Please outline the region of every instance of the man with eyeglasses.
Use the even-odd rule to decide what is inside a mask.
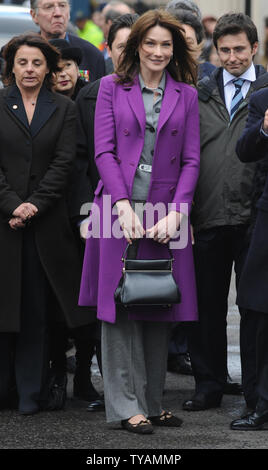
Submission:
[[[31,10],[30,12],[33,20],[40,28],[41,36],[48,40],[50,39],[57,38],[66,39],[72,47],[79,47],[82,52],[82,60],[80,64],[80,75],[87,81],[93,82],[105,75],[105,66],[103,56],[101,52],[97,48],[87,41],[66,32],[70,16],[70,4],[69,0],[55,1],[57,0],[31,0]]]

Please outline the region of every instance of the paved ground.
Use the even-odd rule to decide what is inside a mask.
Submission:
[[[183,426],[179,429],[157,429],[154,435],[141,437],[122,430],[119,426],[112,427],[105,424],[105,413],[87,413],[85,404],[77,403],[69,399],[65,411],[57,412],[43,413],[30,417],[22,417],[13,411],[0,411],[0,449],[85,449],[89,450],[108,449],[178,449],[267,449],[267,431],[251,432],[234,432],[229,429],[230,421],[238,417],[244,405],[243,397],[224,396],[221,408],[195,413],[188,413],[181,410],[181,403],[191,395],[194,388],[193,378],[175,374],[168,373],[166,383],[164,399],[164,406],[179,415],[184,421]],[[230,301],[230,310],[228,318],[229,358],[229,370],[234,380],[240,380],[240,367],[238,342],[239,326],[239,317],[234,302],[234,293],[232,293]],[[98,389],[102,390],[101,377],[94,376],[94,383]],[[71,388],[72,376],[69,376],[68,392],[71,397]]]

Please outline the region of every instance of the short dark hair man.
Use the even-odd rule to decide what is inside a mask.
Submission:
[[[33,20],[40,28],[41,36],[48,40],[50,39],[57,38],[65,39],[69,42],[71,46],[80,48],[82,52],[82,60],[80,64],[80,73],[82,77],[88,81],[93,81],[105,75],[105,67],[103,55],[101,53],[97,48],[87,41],[66,32],[70,15],[70,5],[69,0],[63,0],[59,1],[55,0],[31,0],[31,8],[30,12]]]
[[[265,72],[261,67],[252,65],[258,46],[257,28],[249,17],[241,13],[225,14],[218,20],[214,33],[214,41],[222,66],[213,73],[210,78],[206,77],[198,85],[200,116],[201,144],[201,168],[194,201],[192,216],[195,240],[194,250],[199,308],[199,323],[189,330],[188,343],[196,385],[195,393],[191,400],[186,401],[183,406],[184,410],[195,411],[220,406],[227,377],[227,347],[226,320],[228,309],[228,296],[232,270],[234,264],[237,285],[248,249],[248,231],[251,209],[251,195],[254,173],[254,164],[243,165],[238,159],[235,152],[236,144],[243,130],[247,117],[247,107],[250,94],[258,87],[258,77]],[[243,391],[248,407],[255,408],[257,397],[255,378],[255,347],[251,332],[254,319],[246,310],[240,309],[241,319],[240,340]]]

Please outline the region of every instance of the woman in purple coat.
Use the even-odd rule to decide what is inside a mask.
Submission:
[[[101,179],[95,192],[95,203],[92,209],[85,254],[80,294],[80,305],[97,306],[98,318],[102,320],[102,352],[104,387],[107,421],[112,422],[120,421],[124,429],[141,434],[153,432],[153,425],[166,426],[180,426],[182,421],[160,407],[165,379],[169,334],[172,321],[197,321],[197,309],[194,270],[190,231],[188,219],[199,170],[199,118],[196,89],[188,84],[194,84],[196,67],[191,56],[178,22],[168,12],[153,10],[142,15],[134,25],[115,75],[106,76],[101,81],[95,116],[95,158]],[[182,302],[169,309],[154,308],[142,311],[127,311],[115,309],[114,294],[122,274],[122,257],[127,241],[131,244],[131,256],[143,259],[168,257],[167,244],[170,240],[174,258],[174,276],[182,294]],[[143,215],[145,201],[156,209],[153,220],[147,213]]]

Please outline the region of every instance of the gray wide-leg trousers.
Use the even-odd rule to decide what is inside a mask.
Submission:
[[[126,419],[139,414],[147,416],[159,416],[162,411],[161,405],[166,373],[168,348],[171,327],[172,323],[129,320],[127,312],[118,312],[116,323],[112,324],[102,321],[102,361],[105,401],[107,423],[114,422]]]

